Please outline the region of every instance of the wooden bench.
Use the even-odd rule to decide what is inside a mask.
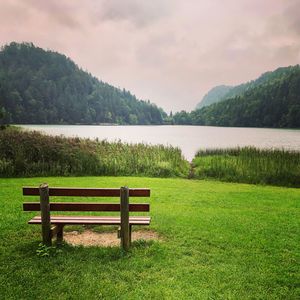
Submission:
[[[126,251],[129,247],[131,242],[131,230],[133,225],[150,225],[151,216],[129,216],[129,212],[149,212],[149,203],[129,203],[129,197],[150,197],[150,189],[130,189],[127,187],[103,189],[104,188],[65,188],[49,187],[45,182],[38,187],[23,187],[23,196],[40,196],[40,202],[23,202],[23,211],[41,211],[41,216],[36,216],[29,221],[28,224],[42,224],[42,229],[43,243],[46,245],[52,245],[52,237],[57,236],[57,241],[60,242],[63,240],[63,227],[66,225],[119,225],[120,229],[117,234],[121,239],[121,245]],[[99,197],[120,197],[120,203],[93,203],[63,202],[49,202],[49,196]],[[97,212],[120,211],[120,216],[74,216],[66,215],[62,216],[54,215],[50,216],[50,211],[82,211]]]

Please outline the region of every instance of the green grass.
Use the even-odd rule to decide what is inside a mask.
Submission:
[[[201,150],[197,152],[193,161],[194,173],[195,178],[201,179],[206,178],[214,178],[220,180],[231,182],[239,182],[255,184],[262,184],[293,187],[300,187],[300,151],[276,150],[263,150],[252,147],[243,147],[245,148],[222,149],[215,149]]]
[[[122,177],[107,177],[53,178],[36,178],[0,179],[0,295],[5,299],[300,299],[299,281],[300,227],[299,209],[300,189],[181,179],[170,179]],[[40,226],[28,225],[27,221],[36,213],[22,212],[22,202],[35,199],[32,197],[21,197],[21,187],[27,185],[37,186],[42,182],[48,182],[50,186],[97,187],[118,187],[126,185],[130,187],[151,187],[150,205],[152,220],[150,229],[157,230],[164,240],[160,242],[136,242],[127,254],[122,252],[120,248],[82,247],[63,246],[61,255],[44,259],[35,255],[40,241]],[[150,201],[146,198],[137,201]]]
[[[69,138],[61,136],[50,136],[34,131],[24,131],[13,126],[5,130],[0,130],[0,177],[6,177],[61,176],[101,176],[105,175],[110,176],[139,176],[162,177],[187,177],[189,173],[189,166],[188,162],[184,160],[180,149],[176,147],[159,145],[149,145],[141,143],[137,144],[127,144],[119,141],[113,142],[75,138]]]
[[[197,152],[192,162],[192,169],[187,161],[185,161],[179,148],[171,146],[139,144],[127,144],[119,141],[113,142],[57,136],[49,136],[39,132],[25,131],[13,125],[4,130],[0,130],[0,177],[24,177],[47,176],[136,176],[159,177],[177,177],[184,178],[193,177],[197,179],[212,178],[223,181],[293,187],[300,187],[300,151],[276,150],[262,150],[250,147],[227,149],[215,149],[201,150]]]

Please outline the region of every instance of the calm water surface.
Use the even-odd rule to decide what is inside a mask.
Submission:
[[[180,148],[184,156],[187,160],[191,161],[196,151],[200,149],[213,148],[220,148],[240,146],[254,146],[260,148],[281,148],[295,150],[300,150],[300,130],[274,129],[250,128],[214,127],[204,126],[101,126],[79,125],[22,125],[22,127],[34,130],[39,130],[51,135],[63,135],[67,137],[77,137],[114,141],[119,140],[130,143],[137,143],[141,142],[149,144],[160,144],[176,146]]]

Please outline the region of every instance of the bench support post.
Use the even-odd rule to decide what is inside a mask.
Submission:
[[[57,242],[59,243],[63,242],[63,229],[64,225],[60,224],[58,225],[57,238]]]
[[[51,238],[53,238],[56,234],[57,236],[58,229],[59,231],[58,225],[53,226],[50,230],[51,232]]]
[[[50,219],[50,212],[49,195],[49,191],[48,184],[46,183],[42,183],[39,188],[40,200],[41,218],[42,224],[42,231],[43,243],[47,246],[51,246],[52,244],[51,236]]]
[[[121,245],[123,249],[124,250],[128,250],[130,245],[130,238],[129,217],[129,190],[127,186],[125,187],[121,187],[120,192],[120,196],[121,224]]]
[[[129,243],[131,246],[132,234],[132,225],[129,225]]]

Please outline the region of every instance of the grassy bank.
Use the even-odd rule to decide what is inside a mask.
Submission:
[[[251,147],[247,147],[243,148],[202,150],[197,152],[193,161],[194,173],[195,178],[203,179],[204,178],[214,178],[220,180],[232,182],[239,182],[257,184],[262,184],[283,186],[300,187],[300,151],[272,150],[262,150]]]
[[[195,178],[199,179],[212,178],[223,181],[295,187],[300,187],[300,151],[272,150],[262,150],[251,147],[227,149],[214,149],[198,151],[193,159],[191,172],[188,162],[184,160],[180,149],[172,146],[137,144],[128,144],[120,142],[112,142],[75,138],[68,138],[61,136],[49,136],[39,132],[25,131],[11,125],[7,130],[0,130],[0,177],[43,176],[134,176]]]
[[[298,214],[300,193],[299,189],[193,180],[122,177],[82,177],[78,178],[65,177],[61,178],[36,178],[0,179],[0,294],[6,299],[208,299],[298,299],[300,295],[299,284],[299,231],[300,223]],[[125,185],[132,187],[151,187],[150,205],[152,218],[150,229],[158,231],[164,241],[159,242],[135,242],[129,254],[123,254],[120,248],[82,247],[64,246],[61,254],[55,257],[47,258],[38,257],[35,252],[41,239],[40,226],[28,225],[27,221],[38,213],[22,212],[22,200],[30,201],[35,199],[21,197],[21,186],[26,185],[38,186],[42,182],[48,182],[50,186],[94,187],[119,187]],[[94,198],[87,201],[98,201]],[[139,199],[146,202],[150,199]]]
[[[187,177],[189,172],[189,166],[187,162],[183,160],[181,150],[175,147],[158,145],[154,146],[142,144],[127,144],[119,142],[96,141],[87,139],[73,138],[68,138],[60,136],[50,136],[37,132],[17,130],[12,129],[0,131],[0,177],[25,176],[69,176],[73,175],[80,176],[84,175],[105,176],[103,175],[116,176],[140,176],[163,177]]]

